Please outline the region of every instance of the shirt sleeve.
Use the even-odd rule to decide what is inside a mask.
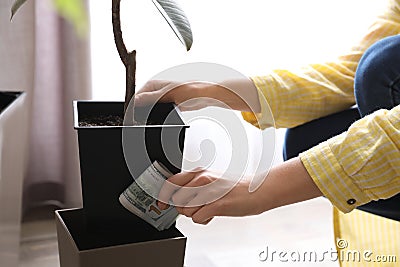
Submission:
[[[322,192],[337,208],[344,212],[348,212],[356,207],[374,200],[388,198],[400,192],[400,105],[390,110],[380,110],[354,123],[348,131],[325,142],[301,154],[300,158],[311,177]]]
[[[398,34],[400,31],[400,13],[398,1],[392,0],[388,2],[388,7],[382,15],[378,16],[359,43],[354,46],[349,52],[338,58],[335,62],[331,62],[320,64],[311,64],[297,70],[275,70],[263,76],[251,77],[259,92],[260,103],[262,109],[260,113],[256,114],[248,112],[242,112],[243,118],[252,124],[262,129],[273,126],[279,128],[291,128],[321,117],[341,111],[355,105],[354,92],[354,76],[359,60],[367,48],[377,41],[385,37]],[[271,121],[271,114],[272,113],[273,121]]]
[[[374,200],[385,199],[397,194],[400,190],[400,105],[390,110],[380,110],[354,123],[348,131],[329,140],[301,154],[300,158],[313,180],[325,196],[338,208],[344,212],[348,212],[356,207]],[[367,48],[384,37],[400,34],[400,0],[389,0],[386,11],[374,21],[365,36],[346,54],[338,58],[337,61],[320,64],[313,64],[297,70],[276,70],[263,76],[251,77],[258,90],[261,107],[261,113],[242,112],[243,118],[250,123],[262,129],[273,126],[277,128],[291,128],[304,123],[348,108],[355,104],[354,93],[354,76],[359,60]],[[271,112],[273,117],[271,121]]]

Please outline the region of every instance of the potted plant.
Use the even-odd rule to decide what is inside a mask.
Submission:
[[[19,257],[20,229],[22,198],[22,192],[23,178],[25,167],[25,158],[24,158],[26,146],[26,122],[25,93],[19,92],[1,91],[0,94],[0,235],[2,238],[0,240],[0,262],[6,266],[17,266]]]
[[[84,208],[87,214],[88,224],[99,227],[113,227],[117,224],[128,222],[126,211],[119,205],[117,196],[132,182],[132,178],[140,174],[155,160],[159,160],[173,172],[178,172],[181,163],[184,137],[186,127],[180,117],[179,112],[172,104],[158,104],[153,107],[143,108],[134,108],[136,61],[136,51],[128,51],[124,43],[121,27],[120,8],[121,0],[112,0],[112,19],[114,38],[118,53],[126,69],[126,87],[125,102],[75,101],[74,106],[75,129],[78,133],[79,149]],[[185,15],[175,2],[171,0],[152,0],[154,4],[169,24],[176,35],[189,51],[192,44],[192,35],[189,23]],[[82,23],[81,15],[82,4],[79,0],[55,0],[58,10],[78,26]],[[126,165],[122,143],[122,132],[132,150],[125,151],[134,162],[127,165],[134,166],[130,171]],[[178,147],[169,148],[161,142],[161,135],[162,131],[164,136],[168,136],[172,140],[163,143],[176,143]],[[16,0],[12,8],[12,18],[17,11],[27,0]],[[152,125],[148,126],[147,117],[151,120]],[[99,225],[98,221],[103,221],[102,226]],[[163,126],[168,123],[168,127]]]
[[[166,166],[171,172],[176,173],[180,171],[186,126],[181,118],[179,112],[173,104],[157,104],[153,107],[134,108],[136,61],[136,51],[129,52],[124,43],[122,35],[120,13],[120,0],[112,0],[112,18],[114,38],[119,55],[126,69],[126,95],[125,102],[74,101],[74,126],[77,131],[78,136],[83,202],[83,209],[63,212],[58,214],[61,223],[60,227],[68,227],[70,223],[71,233],[65,234],[62,243],[75,233],[74,243],[79,239],[86,245],[85,241],[92,240],[91,248],[107,247],[127,244],[134,242],[143,242],[158,241],[165,250],[170,245],[160,241],[172,239],[182,240],[183,236],[174,226],[164,231],[160,232],[125,209],[119,202],[118,197],[133,181],[134,177],[139,175],[156,160]],[[192,36],[189,23],[183,12],[173,0],[152,0],[155,5],[174,31],[176,35],[189,51],[192,43]],[[78,0],[55,0],[58,10],[78,26],[80,22],[76,17],[82,3]],[[183,266],[182,247],[186,243],[179,240],[180,248],[171,253],[182,260]],[[12,9],[12,17],[16,12],[27,0],[16,0]],[[160,259],[155,258],[151,260],[160,263],[168,259]],[[79,245],[70,247],[81,249]]]

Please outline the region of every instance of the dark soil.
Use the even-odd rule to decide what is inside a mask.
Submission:
[[[100,126],[123,126],[123,122],[124,118],[122,116],[114,115],[103,115],[105,116],[89,117],[82,117],[79,122],[79,126],[81,127]]]
[[[79,126],[81,127],[85,127],[106,126],[124,126],[124,119],[122,116],[116,115],[101,115],[103,116],[89,117],[81,117],[79,122]],[[155,125],[155,123],[151,122],[147,122],[147,123],[135,121],[133,125]]]

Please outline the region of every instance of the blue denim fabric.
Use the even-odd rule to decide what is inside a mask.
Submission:
[[[360,60],[355,76],[355,95],[357,104],[357,108],[347,110],[318,119],[297,127],[287,130],[284,144],[283,155],[285,161],[312,147],[326,140],[347,130],[351,124],[362,116],[367,115],[379,109],[390,109],[400,104],[400,35],[396,35],[380,40],[369,48]],[[359,209],[399,221],[400,221],[400,193],[391,198],[386,200],[373,201],[357,208]]]
[[[357,105],[361,115],[364,116],[382,108],[386,109],[390,109],[400,104],[400,35],[396,35],[381,40],[374,44],[365,52],[360,61],[355,76],[355,94]]]

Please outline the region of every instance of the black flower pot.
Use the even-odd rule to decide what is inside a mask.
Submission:
[[[24,93],[20,92],[4,91],[3,91],[1,91],[0,94],[0,115],[4,109],[5,109],[10,105],[19,97]]]
[[[156,160],[162,163],[173,173],[179,173],[181,166],[186,126],[181,118],[179,111],[173,104],[158,104],[153,107],[136,108],[135,116],[138,121],[144,120],[151,125],[131,126],[83,126],[79,124],[84,118],[107,115],[123,116],[123,102],[74,101],[74,126],[78,133],[79,151],[84,215],[88,231],[113,231],[117,228],[137,228],[144,233],[143,239],[151,239],[151,235],[161,235],[158,231],[125,209],[120,203],[118,199],[121,193],[147,168]]]

